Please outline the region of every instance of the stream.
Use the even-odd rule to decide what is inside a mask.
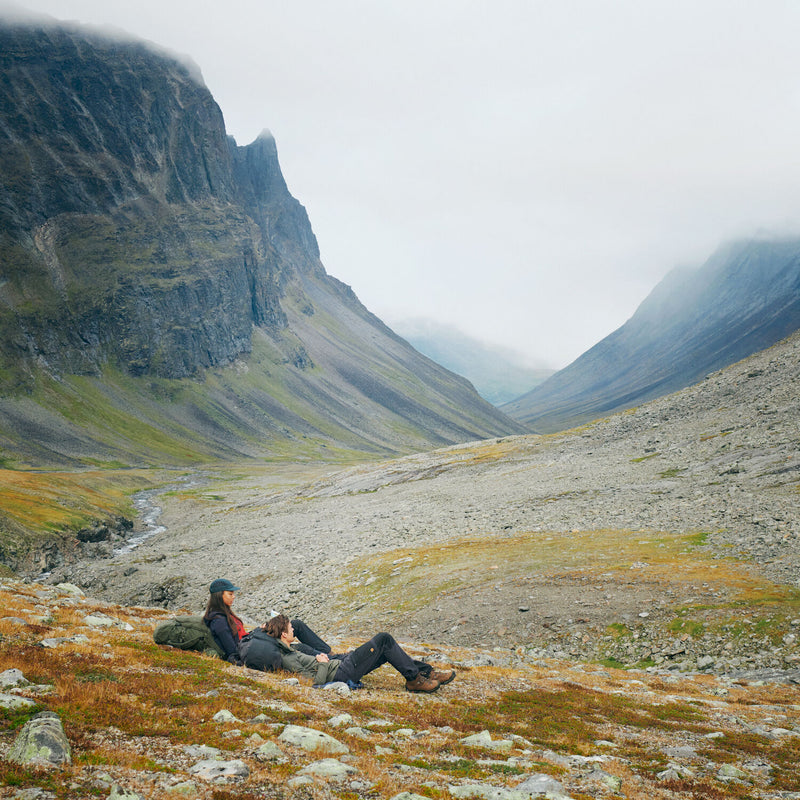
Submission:
[[[207,477],[200,473],[181,477],[175,483],[156,489],[149,489],[136,493],[133,497],[133,503],[143,527],[128,538],[123,545],[113,550],[113,557],[118,557],[130,552],[152,537],[164,532],[168,529],[159,522],[163,509],[158,503],[158,499],[167,492],[190,489],[207,483]]]

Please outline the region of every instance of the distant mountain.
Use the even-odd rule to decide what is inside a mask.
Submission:
[[[267,131],[245,148],[226,135],[222,115],[194,65],[143,42],[118,38],[82,26],[0,21],[0,458],[15,464],[169,463],[293,452],[329,453],[344,450],[386,455],[525,430],[479,397],[469,383],[419,354],[366,309],[349,288],[325,273],[305,210],[288,191],[279,167],[275,142]]]
[[[392,329],[414,346],[417,350],[448,369],[468,379],[483,398],[496,406],[506,403],[529,391],[554,373],[553,369],[531,366],[525,363],[524,357],[511,349],[486,343],[465,334],[456,328],[425,319],[407,319],[390,322]]]
[[[768,347],[800,328],[800,239],[774,241],[746,241],[724,246],[699,269],[675,269],[659,284],[624,325],[532,391],[501,408],[505,412],[541,433],[568,428],[677,390],[697,382],[707,374]]]

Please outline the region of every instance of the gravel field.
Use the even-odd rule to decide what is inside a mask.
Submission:
[[[201,610],[210,580],[225,575],[242,587],[237,607],[252,620],[261,620],[271,608],[284,609],[336,635],[369,633],[381,628],[429,642],[545,646],[579,623],[593,640],[611,622],[654,617],[681,599],[725,594],[725,586],[713,584],[714,567],[736,557],[754,577],[797,588],[800,582],[800,334],[709,377],[693,387],[579,429],[551,436],[516,436],[342,469],[321,465],[278,465],[234,482],[220,482],[211,475],[200,493],[163,496],[160,523],[166,529],[125,555],[60,569],[51,580],[74,580],[97,596],[120,602]],[[703,533],[710,585],[676,571],[671,581],[649,580],[645,570],[620,577],[619,571],[573,574],[553,569],[512,574],[483,558],[458,574],[458,585],[417,607],[397,613],[403,598],[403,565],[414,561],[407,551],[477,541],[488,544],[528,538],[529,546],[569,549],[589,540],[598,553],[617,548],[620,535],[645,542],[652,536]],[[394,552],[399,551],[393,582],[395,594],[376,599],[366,577],[370,561]],[[336,592],[349,585],[347,599]]]

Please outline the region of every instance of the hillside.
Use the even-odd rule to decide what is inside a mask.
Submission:
[[[503,411],[541,433],[562,430],[675,391],[701,380],[704,376],[770,346],[800,327],[800,239],[777,241],[749,241],[726,246],[713,255],[700,269],[678,269],[669,274],[640,305],[631,319],[572,363],[526,394],[502,407]]]
[[[0,581],[0,599],[7,615],[0,625],[0,795],[7,798],[147,800],[248,800],[289,797],[419,799],[438,797],[520,800],[539,797],[579,800],[609,796],[630,800],[791,799],[800,779],[800,722],[797,687],[790,684],[624,670],[553,660],[531,662],[508,650],[437,648],[414,642],[406,645],[416,657],[456,667],[457,679],[432,695],[409,695],[388,665],[364,678],[365,688],[351,692],[342,684],[316,690],[282,673],[260,673],[199,654],[155,646],[151,631],[167,615],[158,609],[110,605],[84,595],[72,585],[50,586]],[[36,724],[51,732],[41,762],[31,762],[18,744]]]
[[[0,440],[4,462],[13,466],[170,465],[279,456],[289,452],[312,457],[328,452],[365,456],[410,452],[448,443],[525,430],[482,400],[466,382],[419,354],[365,309],[348,287],[326,274],[307,215],[285,186],[273,137],[267,132],[243,148],[226,135],[222,115],[193,64],[146,43],[114,37],[78,25],[0,23]]]

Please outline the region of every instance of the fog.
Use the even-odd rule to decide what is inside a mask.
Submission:
[[[625,321],[654,286],[675,265],[700,265],[720,243],[736,238],[796,233],[800,216],[800,47],[800,5],[783,2],[667,2],[491,0],[419,2],[234,0],[216,5],[177,0],[112,4],[98,0],[30,0],[20,5],[61,18],[119,27],[193,58],[223,112],[229,132],[246,145],[265,127],[273,132],[289,189],[308,210],[328,272],[351,285],[363,303],[388,322],[409,317],[434,319],[485,341],[513,348],[535,362],[561,368]]]

